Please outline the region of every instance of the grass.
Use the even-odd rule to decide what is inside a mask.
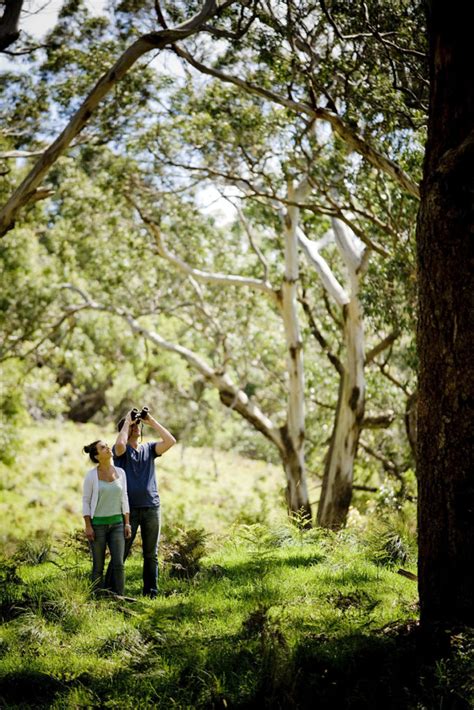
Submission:
[[[137,602],[91,599],[87,576],[89,561],[84,553],[80,566],[68,567],[68,556],[62,560],[63,569],[46,562],[36,566],[19,565],[16,571],[20,581],[15,581],[17,597],[9,608],[4,607],[3,656],[0,668],[4,683],[3,702],[26,702],[34,689],[38,701],[44,678],[46,695],[40,702],[49,702],[51,695],[65,707],[74,707],[69,696],[76,698],[80,689],[100,699],[104,707],[136,707],[138,697],[142,707],[190,707],[234,706],[252,702],[260,692],[264,707],[285,707],[279,704],[280,685],[285,685],[285,693],[295,693],[293,665],[308,643],[317,638],[347,643],[348,638],[364,637],[394,617],[400,622],[414,618],[414,584],[387,569],[378,569],[358,550],[358,559],[341,571],[337,561],[347,541],[334,536],[330,547],[325,540],[288,539],[275,545],[271,535],[262,543],[262,524],[233,529],[233,535],[203,558],[201,571],[191,579],[173,579],[165,565],[160,585],[162,595],[156,603],[139,597],[141,569],[139,555],[127,562],[127,586],[130,594],[137,595]]]
[[[21,445],[12,467],[0,463],[0,516],[9,523],[0,533],[2,545],[8,549],[14,549],[16,541],[41,537],[53,537],[75,531],[81,524],[82,484],[85,473],[93,465],[81,451],[84,444],[101,437],[107,438],[111,444],[116,438],[113,430],[99,431],[96,425],[64,423],[53,427],[30,426],[23,429],[20,435]],[[234,522],[255,522],[272,516],[271,510],[281,516],[283,474],[279,467],[260,461],[254,461],[226,452],[220,452],[216,461],[216,452],[211,449],[195,449],[177,445],[157,461],[158,480],[163,503],[163,530],[172,536],[178,520],[183,528],[202,527],[213,534],[225,531]]]
[[[0,637],[0,706],[10,708],[335,708],[468,708],[473,700],[471,683],[473,636],[467,629],[452,638],[452,653],[434,661],[421,643],[417,630],[417,595],[415,583],[397,574],[400,559],[414,572],[413,542],[404,525],[381,519],[334,533],[318,529],[303,532],[288,523],[280,507],[279,483],[271,466],[219,454],[219,471],[208,465],[208,452],[175,450],[160,461],[161,494],[169,512],[160,557],[160,597],[155,601],[141,597],[141,562],[138,550],[126,562],[126,593],[136,601],[92,597],[89,583],[90,561],[80,530],[79,487],[85,467],[77,440],[93,439],[92,430],[67,426],[53,437],[33,428],[26,432],[25,448],[42,441],[34,457],[25,450],[20,454],[22,476],[12,471],[1,501],[11,522],[17,514],[21,522],[5,533],[5,553],[0,569],[0,611],[3,621]],[[25,517],[16,502],[38,495],[34,483],[48,462],[51,483],[50,510],[59,511],[54,521],[47,517],[48,501]],[[53,465],[57,449],[64,452],[57,466]],[[236,474],[246,488],[235,485]]]

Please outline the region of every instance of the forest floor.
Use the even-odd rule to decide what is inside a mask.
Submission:
[[[472,629],[457,629],[445,634],[444,648],[432,645],[419,632],[416,582],[397,573],[400,568],[416,573],[414,527],[403,512],[377,510],[370,517],[354,514],[348,527],[338,533],[316,529],[304,531],[287,521],[281,502],[281,471],[276,467],[217,451],[174,448],[159,461],[159,480],[165,516],[160,554],[160,595],[155,601],[141,597],[141,557],[138,543],[126,564],[126,598],[93,597],[89,577],[91,564],[81,525],[81,483],[88,464],[79,449],[94,438],[94,427],[65,425],[54,428],[31,427],[22,431],[20,450],[1,473],[2,556],[0,560],[0,708],[282,708],[466,709],[474,706],[473,676],[474,636]]]

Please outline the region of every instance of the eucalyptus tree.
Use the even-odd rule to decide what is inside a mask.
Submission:
[[[257,99],[250,101],[240,100],[234,91],[222,90],[215,81],[194,96],[188,84],[181,96],[176,98],[170,109],[171,120],[149,131],[138,141],[156,161],[149,166],[149,181],[156,184],[155,175],[170,183],[187,173],[210,184],[231,186],[248,203],[267,204],[270,212],[281,213],[282,223],[291,228],[295,221],[289,208],[297,207],[301,212],[348,215],[349,210],[339,207],[334,199],[322,200],[317,203],[308,198],[313,189],[310,182],[321,181],[320,192],[324,194],[324,176],[308,169],[308,153],[317,149],[310,140],[304,151],[301,147],[302,137],[296,131],[296,139],[292,139],[289,125],[296,129],[286,115],[278,117],[268,110],[262,120],[262,112],[254,113],[261,102]],[[360,257],[366,247],[340,221],[336,220],[337,229],[342,235],[339,240],[353,283],[352,299],[341,287],[329,288],[329,292],[340,306],[351,304],[345,311],[346,348],[348,353],[347,367],[339,358],[332,356],[332,362],[337,361],[344,393],[337,407],[334,442],[326,459],[327,474],[320,509],[326,511],[320,517],[321,525],[338,526],[344,522],[351,498],[353,465],[360,433],[363,427],[374,426],[376,419],[364,416],[364,374],[365,357],[361,341],[361,323],[357,284],[362,275]],[[296,361],[298,339],[294,343],[290,337],[288,341],[289,402],[300,401],[294,410],[300,412],[300,432],[304,431],[302,391],[302,374],[291,378],[301,368]],[[175,230],[167,240],[161,239],[158,227],[146,219],[159,244],[158,252],[176,268],[209,281],[212,276],[199,269],[191,269],[182,259],[178,259],[165,244],[183,243],[183,236]],[[285,193],[285,174],[300,173],[301,183],[296,193]],[[288,265],[288,255],[267,243],[263,249],[275,264],[275,258]],[[395,225],[390,228],[372,210],[372,232],[376,228],[383,234],[382,226],[393,237],[397,233]],[[286,312],[285,333],[298,328],[299,313],[294,309]],[[387,256],[387,251],[374,241],[375,237],[361,231],[358,227],[369,249]],[[156,200],[155,212],[159,214],[163,209],[157,189],[138,188],[138,192],[148,193],[148,199]],[[366,356],[368,362],[394,341],[393,333]],[[330,149],[319,146],[319,163],[330,162],[324,152],[332,154]],[[312,259],[327,276],[329,268],[319,256]],[[267,209],[267,224],[259,230],[262,235],[273,233]],[[299,270],[294,270],[290,280],[294,284]],[[366,188],[368,203],[375,196]],[[303,123],[300,134],[311,133]],[[333,274],[325,283],[338,283]],[[378,417],[378,425],[391,420]],[[300,236],[300,240],[308,246],[310,242]],[[366,205],[365,220],[371,211]],[[361,198],[359,205],[360,213],[364,202]],[[359,392],[355,401],[353,391]],[[223,285],[227,280],[221,275]]]
[[[308,239],[304,233],[299,234],[300,242],[310,262],[318,272],[325,287],[340,307],[344,309],[344,339],[347,353],[345,366],[338,358],[338,369],[340,376],[339,396],[330,448],[326,461],[322,490],[318,510],[318,524],[324,527],[338,528],[345,523],[352,495],[353,467],[364,419],[365,407],[365,379],[364,374],[365,356],[363,319],[359,296],[360,283],[367,267],[367,249],[343,223],[333,217],[332,226],[335,240],[349,275],[348,284],[350,288],[344,288],[336,279],[320,254],[321,245]]]
[[[335,426],[334,441],[338,441],[339,445],[332,446],[326,468],[328,473],[320,510],[325,510],[325,498],[341,500],[339,513],[334,512],[339,507],[337,503],[335,510],[324,515],[321,513],[320,520],[329,525],[339,525],[345,518],[350,500],[350,495],[353,463],[360,431],[362,427],[364,415],[363,395],[364,389],[361,378],[364,358],[360,345],[360,336],[350,349],[352,358],[352,350],[360,350],[354,361],[359,362],[358,370],[359,374],[355,374],[355,380],[349,388],[343,389],[343,399],[338,409],[338,416],[339,422],[346,421],[346,427]],[[222,148],[222,155],[218,155],[218,149],[214,154],[201,136],[196,140],[202,155],[208,154],[207,159],[211,158],[212,168],[206,167],[202,164],[198,165],[188,164],[192,162],[183,158],[179,160],[167,154],[162,145],[157,152],[164,158],[173,169],[192,170],[204,172],[210,177],[230,182],[241,187],[247,185],[248,191],[247,198],[250,193],[261,199],[265,197],[275,200],[278,192],[275,188],[275,176],[272,177],[260,168],[256,167],[256,145],[251,143],[251,148],[243,144],[236,146],[237,152],[243,153],[247,150],[251,155],[254,171],[264,183],[264,187],[255,187],[255,177],[252,173],[252,167],[247,166],[247,171],[241,172],[236,168],[232,175],[232,166],[236,165],[235,154],[229,158],[229,165],[222,165],[222,157],[226,155],[226,150]],[[227,83],[232,83],[262,98],[261,105],[265,106],[264,99],[274,100],[274,95],[270,96],[266,90],[256,88],[247,84],[240,79],[223,75],[221,70],[210,69],[195,59],[196,54],[186,56],[180,49],[178,53],[200,70],[220,80],[224,78]],[[214,103],[224,99],[225,94],[216,89],[207,109],[211,118],[205,123],[209,125],[209,138],[211,145],[217,142],[224,129],[222,128],[223,118],[219,118],[219,112]],[[336,179],[340,185],[344,157],[339,157],[339,164],[336,169],[326,175],[327,182],[319,185],[320,190],[328,196],[327,184],[335,184]],[[330,214],[339,214],[341,211],[334,199],[329,198],[320,210]],[[286,77],[285,75],[282,61],[279,66],[279,80],[281,84],[286,79],[290,87],[290,81],[294,76],[288,67]],[[385,227],[391,239],[397,233],[397,226],[385,225],[379,218],[378,228]],[[387,257],[387,250],[366,238],[371,248]],[[188,136],[189,136],[189,124],[193,122],[189,118],[197,108],[192,106],[188,110],[180,112],[189,116],[186,120]],[[348,463],[341,467],[339,457],[345,447]],[[356,212],[364,215],[361,205],[364,200],[360,200],[358,205],[353,205]],[[336,485],[336,479],[341,477],[341,470],[344,470],[344,484]],[[293,109],[298,113],[293,104],[282,101],[278,102]],[[354,412],[353,424],[350,417],[346,417],[344,412]],[[356,269],[352,268],[352,280],[355,286],[356,276]],[[284,115],[289,125],[291,121],[291,111]],[[357,322],[358,318],[355,312],[349,322]],[[355,187],[355,180],[353,176],[347,183]],[[351,373],[354,369],[349,361],[347,372]],[[196,152],[196,148],[191,146],[189,150],[192,156]],[[411,194],[417,194],[413,184],[410,188]],[[289,199],[286,195],[286,202],[294,203],[294,197]],[[402,185],[406,187],[408,183],[400,177]],[[311,207],[314,212],[315,206],[304,204],[305,208]],[[348,341],[351,341],[350,328],[347,334]],[[411,217],[414,220],[414,210],[410,209]],[[228,62],[237,61],[234,55]],[[246,40],[251,37],[253,33],[247,33]],[[393,175],[400,176],[400,172],[394,171]],[[377,225],[377,220],[374,215],[372,221]],[[388,170],[390,166],[380,161]],[[229,115],[233,115],[230,107],[228,107]],[[347,170],[351,171],[351,166],[347,163]],[[357,392],[359,393],[355,400],[353,394]],[[304,199],[300,196],[299,201],[304,203]],[[234,131],[238,131],[233,121]],[[295,170],[294,164],[289,170]],[[353,302],[355,307],[356,297]],[[368,207],[366,212],[370,214]],[[360,264],[356,267],[360,270]],[[330,486],[326,483],[330,480]],[[367,148],[368,153],[373,156]],[[361,272],[357,277],[361,276]]]
[[[212,106],[207,108],[210,119],[206,127],[210,135],[230,129],[240,135],[246,128],[250,131],[251,123],[260,112],[267,113],[273,104],[285,106],[285,111],[279,111],[278,129],[280,136],[278,140],[282,152],[288,149],[283,144],[294,133],[296,137],[303,136],[313,124],[321,119],[328,122],[337,136],[333,141],[336,148],[333,153],[332,161],[327,159],[326,174],[318,180],[318,187],[325,196],[322,212],[340,217],[347,215],[348,209],[343,210],[330,196],[334,189],[345,192],[345,201],[353,208],[360,210],[360,204],[350,204],[354,200],[348,200],[347,193],[354,189],[357,181],[354,175],[362,172],[353,161],[350,153],[348,158],[344,155],[345,149],[342,144],[336,144],[341,137],[348,146],[350,151],[357,151],[367,159],[370,166],[386,172],[394,181],[411,194],[416,194],[416,188],[404,172],[392,160],[384,157],[379,145],[375,148],[353,128],[355,110],[353,105],[356,98],[361,104],[361,112],[367,108],[367,98],[363,90],[353,91],[351,83],[340,79],[335,82],[333,102],[336,98],[339,105],[338,110],[314,108],[315,91],[314,86],[314,73],[309,72],[315,51],[324,51],[324,65],[334,70],[337,77],[335,58],[340,50],[334,48],[334,37],[329,41],[324,41],[327,24],[322,16],[318,15],[317,8],[309,5],[296,10],[292,4],[288,3],[289,10],[287,14],[290,20],[295,17],[298,19],[295,32],[281,22],[284,15],[269,3],[256,3],[250,16],[252,26],[244,26],[245,32],[237,37],[222,35],[219,44],[210,45],[203,41],[192,49],[198,51],[181,50],[174,45],[173,50],[204,73],[213,75],[220,81],[237,84],[238,87],[259,97],[249,112],[250,103],[246,102],[238,117],[242,124],[239,128],[235,120],[228,127],[224,122],[221,126],[213,118]],[[301,424],[302,400],[302,387],[301,346],[299,342],[297,319],[295,317],[295,308],[292,304],[293,316],[289,318],[289,311],[286,307],[282,310],[286,315],[288,346],[288,352],[290,356],[290,366],[288,370],[297,385],[290,388],[292,398],[298,402],[292,411],[299,413],[292,427],[291,445],[293,450],[299,452],[296,458],[301,468],[301,455],[303,440]],[[264,186],[259,188],[261,194],[257,198],[274,200],[278,196],[287,214],[286,235],[295,230],[297,213],[303,208],[307,209],[309,205],[301,205],[302,199],[300,195],[295,201],[295,195],[287,194],[282,196],[282,192],[275,191],[275,177],[268,169],[262,172]],[[121,113],[112,107],[97,116],[100,129],[107,127],[108,132],[99,131],[96,138],[101,139],[117,140],[121,129],[126,134],[131,122],[138,126],[141,118],[129,118],[130,114]],[[70,80],[64,65],[57,64],[72,28],[64,28],[56,35],[59,40],[63,39],[60,50],[50,52],[45,71],[52,71],[56,68],[65,73],[65,79],[58,86],[58,96],[68,112],[71,94]],[[87,47],[90,42],[88,37],[82,57],[77,62],[81,70],[79,76],[81,81],[87,84],[91,71],[100,71],[100,64],[108,50],[108,44],[104,44],[103,51],[99,47],[97,56],[87,52]],[[154,162],[157,183],[162,177],[163,165],[165,161],[172,170],[180,169],[190,171],[193,167],[188,159],[187,164],[178,165],[170,159],[169,152],[160,144],[159,150],[164,158]],[[288,167],[282,170],[279,179],[282,184],[290,182],[289,178],[294,174],[305,174],[307,168],[303,145],[299,160],[302,165],[288,160]],[[228,179],[224,173],[224,169],[228,172],[228,165],[220,164],[215,151],[209,151],[207,159],[215,158],[214,170],[206,169],[207,175],[222,180]],[[238,76],[242,76],[247,72],[253,74],[263,81],[264,87],[256,85],[251,75],[251,81],[230,76],[222,71],[223,66],[232,67],[237,66],[243,71]],[[370,120],[363,116],[376,140],[381,141],[380,121],[377,112],[372,109]],[[195,58],[210,52],[217,56],[218,69],[207,67]],[[295,273],[289,273],[285,282],[291,295],[286,301],[288,305],[294,303],[295,288],[294,279]],[[332,73],[328,70],[326,75],[319,78],[320,100],[329,101],[324,83]],[[121,33],[120,41],[127,45],[127,22],[117,25]],[[265,85],[273,71],[274,80],[273,85],[281,90],[279,94],[266,89]],[[231,155],[228,156],[231,165],[241,162],[243,149],[250,146],[239,146],[237,159]],[[130,88],[136,90],[145,89],[145,99],[151,98],[149,88],[138,81]],[[247,153],[251,163],[256,160],[255,154],[259,152],[258,145],[252,145]],[[317,20],[313,38],[308,33],[308,18]],[[307,103],[300,100],[295,102],[293,98],[284,99],[284,95],[292,96],[295,92],[308,99]],[[184,126],[192,126],[189,116],[182,113]],[[385,147],[393,147],[393,139],[391,135],[385,142]],[[237,184],[241,185],[246,179],[245,175],[237,175]],[[344,186],[344,171],[353,173]],[[355,71],[354,67],[360,59],[359,54],[356,59],[351,59],[352,64],[351,71]],[[393,122],[386,118],[386,125],[393,131]],[[126,136],[127,148],[132,145],[133,139]],[[242,63],[240,51],[243,57],[249,56],[250,61]],[[309,210],[315,214],[317,205],[311,204]],[[369,239],[371,246],[380,251],[380,247]],[[234,101],[239,101],[235,92],[229,97]],[[144,115],[141,123],[146,126],[149,121]],[[120,12],[126,10],[127,6],[122,3]],[[216,88],[216,99],[220,102],[219,92]],[[120,106],[120,95],[114,107]],[[316,177],[313,173],[311,177],[314,186]],[[222,53],[222,43],[224,43],[226,51]],[[337,112],[348,114],[342,118]],[[295,488],[304,491],[304,485]],[[172,6],[169,11],[174,14],[175,10]],[[276,50],[272,53],[268,50],[272,47]],[[144,144],[148,141],[145,132]],[[364,237],[365,231],[359,230]],[[288,128],[282,128],[286,122]],[[145,151],[145,144],[140,149]],[[181,19],[177,16],[171,19]],[[176,180],[170,182],[176,185]],[[128,23],[128,27],[134,26]],[[374,39],[374,33],[370,36]]]
[[[242,242],[241,230],[222,239],[223,229],[210,226],[189,204],[181,207],[181,216],[171,215],[174,199],[163,200],[159,206],[151,204],[156,219],[149,217],[143,202],[146,188],[140,192],[142,203],[138,208],[152,238],[150,245],[151,253],[138,273],[145,283],[146,274],[153,275],[160,285],[157,294],[151,286],[137,285],[134,298],[120,297],[120,291],[133,284],[126,274],[133,267],[128,262],[119,287],[117,277],[123,269],[119,267],[115,275],[113,292],[106,288],[97,294],[91,289],[96,279],[76,276],[66,289],[73,295],[65,311],[76,312],[85,309],[114,313],[124,319],[133,332],[158,347],[178,355],[218,392],[221,402],[240,415],[275,446],[286,474],[288,508],[305,522],[311,519],[304,465],[304,422],[303,417],[304,391],[301,342],[294,310],[297,306],[296,291],[298,263],[296,225],[293,229],[283,221],[279,223],[285,244],[286,262],[277,289],[272,285],[261,251],[257,261],[267,272],[264,278],[232,273],[213,273],[196,266],[213,244],[212,262],[231,263],[232,251],[243,268],[252,263],[249,256],[238,255]],[[289,367],[285,368],[280,361],[275,370],[282,382],[279,388],[255,372],[265,354],[256,350],[267,325],[272,322],[281,335],[276,350],[282,354],[276,358],[284,361],[285,341]],[[182,241],[177,253],[167,246],[161,231],[187,231],[187,243]],[[194,257],[189,259],[189,241],[197,243]],[[287,413],[276,390],[280,389],[287,402]],[[186,262],[176,254],[183,251],[188,254]],[[254,293],[254,297],[243,294],[244,289]],[[283,381],[288,371],[289,385]],[[163,260],[167,261],[160,269],[159,262]],[[262,295],[268,302],[262,304]]]
[[[350,17],[338,5],[330,9],[329,4],[294,3],[257,2],[253,25],[229,52],[222,51],[216,59],[203,41],[193,42],[193,49],[176,48],[177,55],[203,74],[237,87],[244,92],[260,97],[263,105],[279,105],[302,120],[328,123],[336,141],[341,142],[352,157],[353,164],[341,157],[326,176],[326,183],[319,187],[326,196],[344,181],[352,185],[355,212],[364,217],[356,190],[354,153],[360,155],[371,168],[380,172],[393,183],[393,187],[413,198],[419,198],[417,182],[420,165],[413,158],[422,156],[420,134],[425,114],[426,81],[424,77],[424,54],[422,50],[422,23],[415,3],[365,4],[365,14],[358,12]],[[332,446],[327,465],[319,518],[327,524],[339,525],[345,518],[350,498],[352,467],[363,417],[363,389],[360,378],[342,395],[339,422],[346,420],[346,427],[335,426],[333,442],[339,441],[339,446]],[[340,513],[323,514],[326,498],[334,499],[338,490]],[[338,460],[345,441],[350,465],[340,466]],[[414,223],[416,200],[412,199],[408,211]],[[388,236],[401,230],[380,222],[379,227],[389,227]],[[346,409],[354,413],[353,422],[342,414]],[[346,484],[335,485],[343,470]],[[385,65],[381,72],[373,73],[376,63]],[[370,245],[387,257],[387,249]],[[340,212],[332,199],[333,214]],[[392,155],[399,157],[399,165],[393,160]],[[359,362],[364,359],[359,347]],[[354,370],[349,363],[346,373]]]
[[[297,241],[298,209],[292,205],[283,217],[280,228],[284,244],[284,263],[282,276],[277,286],[268,277],[268,266],[263,259],[261,251],[256,251],[264,271],[260,279],[244,277],[238,274],[222,274],[208,272],[194,268],[171,252],[164,241],[159,225],[151,219],[138,207],[144,221],[154,238],[159,255],[179,271],[183,272],[193,279],[226,287],[236,287],[256,290],[268,300],[270,306],[280,318],[282,334],[286,344],[286,356],[287,364],[285,371],[288,381],[285,395],[286,411],[283,421],[276,424],[257,407],[244,391],[238,389],[232,383],[223,366],[222,373],[213,373],[194,357],[193,361],[198,370],[217,387],[221,401],[242,416],[275,445],[282,462],[287,482],[286,495],[289,512],[300,517],[304,523],[312,521],[305,467],[304,447],[305,443],[305,420],[304,416],[305,396],[302,344],[298,315],[297,291],[299,267]],[[298,189],[293,192],[290,186],[289,197],[298,199]],[[191,357],[177,347],[175,351],[191,361]]]

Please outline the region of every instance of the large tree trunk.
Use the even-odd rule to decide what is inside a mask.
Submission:
[[[418,484],[419,586],[422,627],[474,623],[474,477],[473,442],[474,360],[473,331],[474,295],[472,247],[468,245],[474,234],[474,100],[472,32],[467,6],[456,2],[455,7],[438,0],[429,3],[431,82],[429,123],[421,201],[417,231],[419,289],[419,321],[418,325],[419,377],[417,466]]]
[[[414,457],[416,457],[417,437],[417,404],[418,394],[416,390],[407,398],[405,409],[405,427],[409,444]]]
[[[330,447],[326,461],[322,489],[317,516],[317,521],[319,526],[335,529],[339,528],[345,524],[352,496],[353,468],[364,417],[365,403],[364,348],[364,338],[361,308],[356,292],[348,305],[344,306],[344,338],[346,350],[346,359],[340,385],[338,401]]]

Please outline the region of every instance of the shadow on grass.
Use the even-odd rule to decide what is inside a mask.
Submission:
[[[87,707],[194,708],[268,708],[280,710],[293,708],[327,710],[414,710],[418,708],[452,710],[468,710],[471,706],[460,675],[466,671],[451,658],[434,660],[427,655],[426,645],[414,623],[365,635],[347,635],[336,640],[322,635],[305,636],[291,649],[277,627],[263,613],[244,624],[239,634],[215,639],[206,645],[190,637],[177,649],[174,642],[169,648],[165,642],[148,657],[143,668],[138,662],[123,665],[112,677],[93,678],[85,675],[70,681],[59,681],[45,675],[26,671],[3,677],[0,689],[0,698],[4,707],[52,707],[72,707],[67,697],[80,690],[98,700]]]
[[[7,708],[20,705],[25,708],[36,708],[49,707],[49,702],[64,689],[64,683],[61,681],[44,673],[32,670],[32,671],[23,670],[19,673],[11,672],[4,675],[0,680],[0,707]]]
[[[307,638],[295,649],[293,660],[298,677],[294,687],[293,698],[296,708],[312,708],[316,698],[318,708],[346,708],[350,710],[382,709],[387,710],[423,709],[466,710],[471,709],[472,693],[467,687],[465,669],[467,663],[471,668],[474,659],[471,649],[468,660],[450,652],[438,657],[434,654],[430,639],[425,638],[421,633],[416,622],[409,622],[397,627],[391,626],[366,635],[356,634],[336,639],[317,635]]]

